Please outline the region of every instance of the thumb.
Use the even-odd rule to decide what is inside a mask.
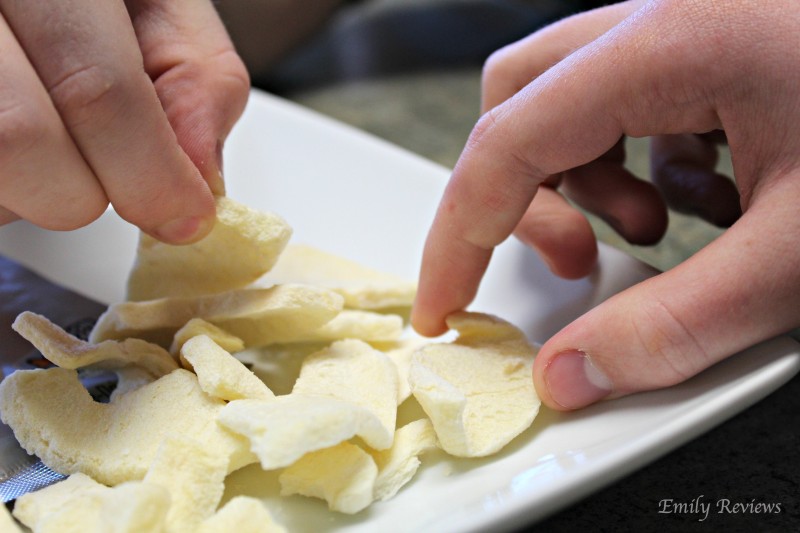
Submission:
[[[606,398],[614,398],[636,392],[661,388],[681,382],[730,355],[800,324],[800,310],[796,303],[800,294],[800,252],[793,241],[800,227],[795,207],[785,200],[800,193],[800,180],[796,176],[776,182],[752,204],[744,216],[725,233],[694,256],[671,270],[639,284],[614,296],[565,327],[543,346],[534,364],[534,383],[544,403],[557,410],[577,409]]]

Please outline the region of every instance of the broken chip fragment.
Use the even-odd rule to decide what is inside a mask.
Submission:
[[[244,287],[257,279],[271,269],[291,236],[291,227],[278,215],[255,210],[226,197],[216,197],[217,220],[209,235],[198,242],[188,246],[175,246],[163,243],[141,232],[135,262],[128,278],[127,299],[133,301],[148,300],[167,297],[189,297],[224,292]]]
[[[197,376],[201,389],[211,396],[228,401],[250,398],[255,399],[271,399],[275,396],[269,388],[239,361],[209,337],[205,335],[200,335],[190,339],[184,343],[181,352],[181,359],[187,369],[192,370]]]
[[[46,370],[17,371],[0,382],[0,400],[2,420],[12,428],[20,445],[55,471],[66,475],[81,472],[104,484],[113,485],[144,477],[164,437],[173,432],[191,435],[222,456],[230,458],[230,471],[255,461],[245,440],[217,424],[216,419],[226,402],[203,393],[194,373],[180,369],[120,396],[116,401],[106,404],[95,402],[78,379],[76,371],[54,367]]]
[[[252,289],[241,289],[207,296],[166,298],[137,302],[124,302],[112,305],[99,319],[90,336],[91,343],[109,339],[141,338],[165,346],[170,346],[176,332],[192,319],[199,318],[211,323],[244,341],[245,346],[257,346],[283,342],[288,339],[293,341],[313,332],[339,314],[343,304],[341,296],[327,289],[301,285],[281,285],[268,288]]]
[[[369,310],[405,307],[410,307],[416,293],[416,284],[398,276],[374,270],[355,262],[307,245],[289,244],[274,266],[259,282],[264,283],[300,283],[329,288],[343,295],[346,308]]]
[[[274,400],[239,400],[231,402],[220,411],[218,421],[224,427],[247,438],[253,453],[259,458],[262,468],[270,470],[289,466],[307,453],[333,446],[357,436],[375,448],[382,449],[392,446],[393,432],[388,432],[375,413],[353,403],[336,399],[298,394],[277,396]]]
[[[452,343],[430,344],[414,352],[409,372],[409,380],[412,393],[431,419],[441,446],[447,452],[458,457],[478,457],[495,453],[532,424],[541,403],[534,388],[531,375],[536,349],[530,345],[522,332],[511,324],[490,315],[461,312],[447,318],[448,325],[459,332],[459,337]]]

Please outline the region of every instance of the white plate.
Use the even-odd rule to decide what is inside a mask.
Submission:
[[[505,530],[537,520],[659,457],[754,403],[787,381],[800,369],[800,348],[791,338],[779,338],[750,349],[676,387],[593,406],[578,413],[560,414],[544,410],[531,428],[496,457],[473,461],[435,458],[425,464],[411,484],[390,501],[377,504],[353,517],[330,514],[322,503],[299,497],[284,499],[274,509],[292,531],[442,531]],[[225,149],[228,195],[252,206],[281,213],[296,230],[292,241],[311,244],[383,270],[414,278],[417,272],[423,241],[449,171],[356,130],[257,91]],[[498,249],[473,309],[498,314],[523,328],[533,342],[542,342],[574,318],[612,294],[653,274],[652,270],[628,256],[601,245],[600,266],[591,278],[571,283],[553,277],[533,253],[512,239]],[[120,301],[137,234],[110,212],[88,228],[68,233],[51,233],[20,223],[0,229],[0,251],[57,281],[105,302]],[[274,481],[251,467],[233,475],[228,492],[245,491],[264,496],[275,492]]]

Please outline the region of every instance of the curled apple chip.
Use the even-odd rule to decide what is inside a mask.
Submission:
[[[171,434],[164,438],[144,478],[144,483],[162,486],[169,494],[170,505],[166,516],[165,527],[166,531],[194,531],[201,522],[213,515],[223,495],[225,478],[228,472],[228,457],[218,454],[203,443],[187,435]]]
[[[38,457],[53,470],[67,475],[81,472],[104,484],[113,485],[144,477],[164,437],[172,432],[191,435],[219,456],[230,458],[230,471],[255,461],[245,440],[219,426],[215,420],[225,403],[204,393],[200,388],[195,375],[181,368],[153,382],[122,395],[114,402],[107,404],[95,402],[80,382],[74,370],[52,368],[45,370],[16,371],[0,382],[0,416],[12,429],[21,446]]]
[[[270,470],[289,466],[306,453],[333,446],[356,436],[361,437],[366,443],[384,448],[392,444],[393,433],[387,434],[385,427],[374,413],[355,404],[331,398],[311,396],[293,393],[285,396],[279,396],[272,400],[240,400],[232,401],[220,411],[218,420],[221,425],[249,439],[252,452],[259,458],[262,468]]]
[[[197,376],[200,386],[207,394],[227,401],[250,398],[257,399],[271,399],[275,397],[266,385],[240,362],[206,335],[199,335],[187,341],[183,346],[181,353],[181,360],[185,362],[188,369],[194,371]]]
[[[248,533],[286,533],[285,528],[278,524],[264,505],[257,499],[246,496],[235,496],[213,515],[200,524],[197,530],[198,533],[221,533],[225,532]]]
[[[538,411],[540,402],[533,386],[531,372],[536,349],[528,343],[523,333],[511,324],[489,315],[474,313],[460,312],[447,317],[448,326],[459,331],[459,337],[451,344],[428,344],[415,352],[410,369],[409,380],[412,392],[432,422],[441,446],[447,453],[462,457],[484,456],[496,452],[520,433],[530,426]]]
[[[362,341],[356,340],[341,340],[307,357],[304,361],[292,393],[346,401],[364,408],[375,415],[385,429],[384,435],[388,435],[390,439],[377,442],[373,441],[369,444],[377,449],[384,449],[391,446],[396,421],[397,407],[398,376],[396,367],[386,355]]]
[[[238,203],[226,197],[216,197],[217,219],[212,231],[203,239],[191,245],[176,246],[163,243],[145,234],[140,234],[137,256],[128,280],[127,299],[135,301],[167,297],[187,297],[228,291],[246,286],[270,270],[286,245],[292,233],[290,226],[278,215],[258,211]]]
[[[284,285],[263,289],[244,289],[206,296],[165,298],[140,302],[124,302],[111,305],[99,319],[90,336],[90,342],[96,342],[108,339],[140,338],[165,346],[169,346],[177,330],[194,318],[201,318],[243,340],[246,346],[258,346],[293,339],[314,331],[337,315],[342,307],[342,297],[330,290],[300,285]]]
[[[378,473],[374,486],[374,499],[384,501],[393,497],[403,486],[409,482],[420,466],[421,462],[418,457],[425,452],[437,448],[437,438],[430,420],[424,418],[410,422],[396,431],[392,447],[386,450],[376,451],[370,451],[378,469]]]
[[[364,509],[372,503],[375,481],[378,474],[378,469],[372,457],[358,446],[347,442],[343,442],[335,446],[306,454],[279,475],[282,496],[297,494],[324,499],[331,510],[349,514],[354,514]]]
[[[391,274],[377,271],[336,255],[305,245],[288,245],[271,271],[259,282],[280,283],[303,283],[332,289],[344,297],[346,307],[356,309],[378,309],[394,307],[407,307],[412,304],[416,291],[416,283]]]
[[[91,367],[115,370],[129,366],[139,367],[154,378],[158,378],[178,368],[177,363],[166,350],[159,346],[139,339],[128,339],[121,341],[108,340],[95,344],[81,340],[71,335],[41,315],[26,311],[20,314],[11,327],[37,348],[49,361],[62,368],[75,369],[92,366]]]
[[[241,339],[218,327],[211,323],[199,318],[194,318],[189,321],[176,332],[169,350],[174,357],[178,358],[182,347],[185,342],[191,338],[201,335],[206,335],[222,348],[230,353],[234,353],[244,350],[244,343]]]
[[[108,531],[132,533],[162,530],[170,503],[169,493],[161,486],[137,481],[127,482],[114,487],[108,487],[97,482],[84,474],[76,473],[64,480],[43,489],[23,495],[16,500],[13,514],[21,522],[35,532],[49,533],[95,531]]]

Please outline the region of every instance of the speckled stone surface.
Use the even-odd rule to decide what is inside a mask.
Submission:
[[[539,531],[800,531],[800,396],[800,377],[795,377],[784,387],[732,419],[633,474],[537,524],[526,528]],[[410,68],[404,57],[404,68],[396,72],[386,69],[374,76],[356,75],[291,85],[283,94],[298,103],[362,129],[448,167],[453,167],[478,116],[480,96],[480,62],[454,61],[455,66],[417,69]],[[723,232],[692,217],[671,213],[668,233],[658,245],[648,248],[629,246],[598,218],[589,217],[599,239],[623,250],[662,270],[676,266]],[[350,33],[359,31],[358,9],[365,19],[380,18],[380,9],[408,5],[416,9],[425,3],[414,0],[380,0],[367,7],[360,3],[326,31],[320,46],[305,55],[320,62],[320,50],[328,51],[341,45],[341,40],[357,39]],[[780,513],[711,513],[706,520],[694,513],[659,513],[661,501],[667,499],[688,504],[695,500],[714,505],[726,499],[733,504],[780,503]],[[630,139],[627,145],[629,169],[646,180],[648,168],[647,140]],[[526,2],[496,1],[494,8],[516,9]],[[720,170],[730,173],[730,163],[723,155]],[[539,5],[558,11],[556,4],[543,2]],[[534,15],[525,23],[534,24],[537,19]],[[445,0],[430,3],[447,4]]]

